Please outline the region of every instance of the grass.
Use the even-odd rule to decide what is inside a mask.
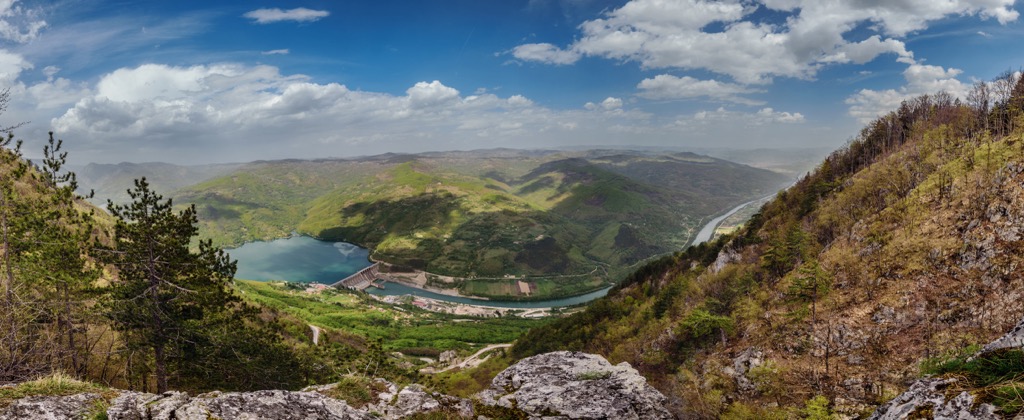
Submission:
[[[82,381],[61,372],[57,372],[46,376],[11,387],[0,387],[0,408],[7,407],[17,400],[32,396],[64,396],[82,393],[96,393],[108,398],[111,389],[93,383]]]
[[[546,320],[511,318],[483,318],[461,317],[424,311],[410,305],[404,305],[397,309],[389,305],[380,303],[364,295],[342,290],[329,290],[313,295],[288,288],[286,283],[275,283],[240,280],[235,283],[244,298],[292,315],[304,321],[321,327],[359,335],[372,339],[382,339],[384,349],[391,352],[409,348],[416,353],[429,353],[447,350],[469,350],[491,344],[512,342],[532,327],[545,324]]]
[[[289,161],[253,163],[175,194],[175,203],[196,203],[202,225],[201,234],[218,245],[237,245],[246,241],[271,239],[297,232],[329,240],[345,240],[373,249],[373,258],[455,277],[500,277],[506,274],[540,276],[589,273],[596,267],[622,267],[684,246],[702,216],[776,183],[771,173],[697,158],[687,159],[625,151],[609,158],[592,152],[552,153],[498,152],[414,155],[341,161]],[[599,288],[593,281],[575,288],[556,281],[541,286],[534,298],[551,298]],[[478,295],[507,298],[515,288],[489,288]],[[555,242],[537,247],[541,234]],[[617,273],[609,273],[603,281],[615,281]]]
[[[1017,349],[1005,349],[984,354],[969,361],[965,355],[944,360],[930,360],[925,362],[922,369],[923,373],[959,378],[955,388],[957,392],[970,389],[983,402],[989,402],[999,408],[1002,413],[1011,416],[1021,413],[1024,408],[1024,351]]]
[[[385,391],[385,384],[366,377],[353,375],[345,376],[330,388],[319,392],[329,397],[342,400],[355,408],[362,408],[369,404],[377,401],[377,395]]]

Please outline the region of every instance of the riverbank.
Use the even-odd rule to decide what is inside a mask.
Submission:
[[[553,315],[561,312],[559,308],[553,307],[529,308],[516,308],[459,303],[413,295],[391,295],[383,296],[370,294],[372,298],[383,303],[394,305],[408,304],[432,312],[464,316],[485,317],[498,317],[515,316],[525,318],[541,318]]]

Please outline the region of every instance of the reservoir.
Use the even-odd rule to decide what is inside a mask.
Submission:
[[[349,243],[320,241],[306,236],[294,236],[270,241],[259,241],[247,243],[238,248],[227,250],[231,258],[238,260],[236,278],[263,281],[281,281],[332,284],[371,265],[368,258],[369,250]],[[591,301],[607,294],[608,288],[573,297],[543,301],[524,302],[484,300],[445,295],[389,282],[384,290],[371,287],[365,290],[369,293],[382,296],[391,295],[411,295],[453,302],[505,308],[542,308],[574,305]]]
[[[345,242],[324,242],[305,236],[295,236],[271,241],[260,241],[247,243],[238,248],[227,250],[231,258],[238,260],[236,278],[263,281],[275,281],[282,280],[294,282],[309,283],[314,282],[332,284],[370,265],[369,250]]]

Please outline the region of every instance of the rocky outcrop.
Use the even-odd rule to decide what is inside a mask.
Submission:
[[[554,352],[527,358],[507,369],[495,377],[490,388],[479,394],[481,405],[518,410],[531,418],[558,419],[670,419],[674,417],[663,407],[665,397],[648,384],[627,362],[613,365],[600,356],[577,352]]]
[[[870,420],[892,420],[912,418],[928,418],[943,419],[948,418],[969,420],[974,419],[999,419],[1003,418],[997,411],[997,407],[986,403],[978,403],[973,395],[967,391],[956,389],[957,378],[924,378],[914,382],[909,390],[877,409]],[[985,346],[968,360],[983,357],[989,353],[1006,349],[1024,349],[1024,319],[1008,333]]]
[[[299,392],[273,390],[249,392],[215,392],[193,396],[180,392],[169,392],[159,395],[127,391],[111,391],[114,397],[98,395],[94,393],[55,397],[28,397],[0,410],[0,420],[41,419],[56,420],[77,419],[101,413],[105,404],[107,419],[116,420],[297,419],[305,420],[322,419],[352,420],[375,419],[400,419],[428,413],[440,413],[446,418],[476,418],[480,414],[494,418],[503,418],[507,414],[535,419],[672,419],[672,415],[661,405],[666,398],[646,383],[645,379],[626,363],[612,365],[600,356],[576,352],[555,352],[525,359],[498,375],[489,389],[478,395],[476,406],[487,413],[477,413],[471,400],[430,392],[415,384],[401,388],[385,380],[374,402],[355,409],[344,401],[329,397],[318,391],[327,392],[332,386],[315,387]]]
[[[0,411],[0,420],[21,420],[28,419],[51,420],[78,419],[91,412],[98,401],[102,401],[100,395],[93,393],[86,393],[67,396],[49,396],[29,397],[15,401],[12,405]]]
[[[762,366],[765,361],[763,352],[758,349],[751,347],[743,351],[733,359],[733,365],[723,368],[723,373],[732,378],[736,381],[738,389],[742,392],[751,392],[756,389],[756,385],[748,375],[752,369]]]
[[[976,404],[974,396],[965,391],[955,393],[951,396],[947,394],[949,387],[957,382],[956,378],[944,379],[928,378],[916,381],[907,391],[881,407],[871,416],[869,420],[899,420],[911,418],[956,419],[964,420],[983,419],[1001,419],[1002,417],[996,414],[996,407],[989,404]]]

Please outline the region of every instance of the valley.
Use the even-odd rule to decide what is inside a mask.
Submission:
[[[330,242],[345,241],[370,249],[370,259],[413,274],[408,284],[453,294],[486,299],[536,301],[569,297],[606,288],[652,257],[683,248],[698,234],[699,224],[728,207],[772,193],[787,183],[785,175],[686,152],[663,153],[622,150],[526,151],[499,149],[462,152],[437,152],[409,155],[391,154],[354,159],[265,161],[239,165],[197,167],[189,179],[206,180],[174,190],[172,197],[179,206],[195,203],[200,216],[201,236],[228,247],[300,234]],[[116,173],[146,166],[121,166],[105,179],[96,170],[91,179],[117,180]],[[157,176],[171,172],[166,166],[158,166]],[[104,184],[98,191],[113,191],[113,184]]]

